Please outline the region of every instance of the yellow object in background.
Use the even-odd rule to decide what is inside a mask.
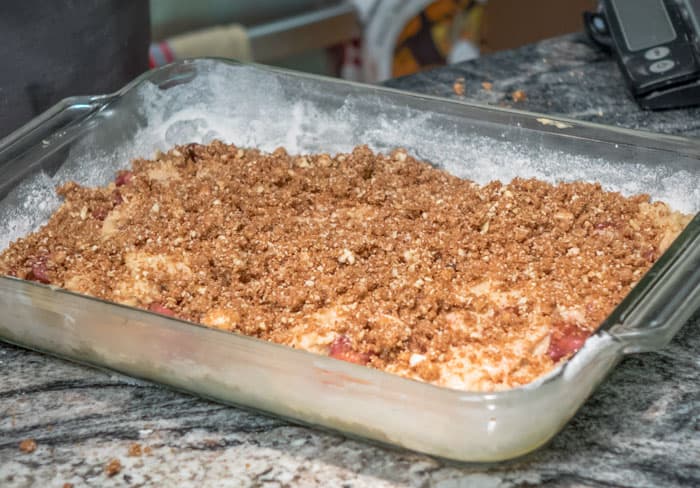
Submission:
[[[478,57],[479,18],[482,5],[487,0],[351,0],[358,12],[362,25],[360,62],[355,64],[356,69],[346,61],[355,57],[346,55],[341,76],[371,82],[381,81],[396,76],[407,75],[426,68]]]
[[[392,77],[403,76],[425,69],[464,59],[450,59],[451,52],[461,44],[467,43],[471,44],[473,54],[478,55],[478,48],[483,5],[473,0],[436,0],[429,4],[415,16],[406,22],[397,39],[392,62]]]

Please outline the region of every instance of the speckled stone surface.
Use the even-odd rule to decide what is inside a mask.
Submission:
[[[413,453],[386,449],[181,394],[160,387],[0,344],[0,487],[84,486],[269,486],[354,487],[435,486],[443,488],[543,486],[550,487],[653,487],[700,486],[700,314],[696,314],[665,350],[627,357],[550,445],[517,462],[483,467],[452,465]],[[569,36],[471,62],[390,82],[392,86],[456,98],[451,86],[458,76],[465,77],[466,97],[496,104],[505,103],[526,109],[672,133],[699,134],[700,128],[699,109],[653,113],[640,111],[628,97],[612,62]],[[30,454],[18,450],[21,439],[35,438],[38,448]],[[111,459],[119,459],[121,470],[109,478],[104,469]],[[527,92],[528,100],[515,104],[508,96],[516,88]],[[129,447],[135,442],[150,453],[129,457]],[[491,92],[481,89],[482,80],[494,83]]]
[[[700,135],[700,107],[660,111],[642,111],[627,91],[618,68],[613,59],[601,51],[591,48],[579,34],[547,40],[511,51],[501,52],[472,61],[388,81],[386,85],[402,89],[451,98],[476,101],[554,115],[560,115],[588,121],[672,134],[695,136]],[[458,78],[464,78],[464,96],[457,96],[452,87]],[[526,100],[514,102],[511,94],[517,90],[525,92]],[[482,82],[493,83],[490,91],[482,88]]]

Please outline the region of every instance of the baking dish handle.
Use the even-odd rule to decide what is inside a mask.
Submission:
[[[656,350],[668,344],[681,327],[700,307],[700,214],[697,214],[678,239],[644,278],[643,289],[628,313],[622,316],[620,321],[610,329],[610,333],[625,344],[623,351],[627,353],[643,352]]]
[[[113,99],[113,95],[103,95],[101,96],[94,96],[72,97],[64,99],[29,122],[0,140],[0,162],[6,162],[18,157],[30,149],[42,143],[47,144],[49,138],[56,135],[60,136],[61,132],[99,110]]]

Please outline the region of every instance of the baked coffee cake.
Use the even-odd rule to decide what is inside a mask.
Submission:
[[[479,391],[506,389],[533,381],[575,352],[676,237],[690,219],[643,194],[629,197],[603,190],[599,184],[581,182],[553,184],[519,177],[507,184],[495,181],[482,186],[419,162],[400,149],[385,156],[360,146],[348,154],[289,155],[283,148],[269,154],[216,141],[208,145],[188,144],[157,155],[153,160],[138,159],[107,186],[91,189],[72,182],[57,188],[64,201],[44,227],[9,246],[0,256],[0,273],[52,285],[228,331],[245,334],[451,388]]]

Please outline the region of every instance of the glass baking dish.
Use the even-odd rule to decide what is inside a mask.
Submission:
[[[480,181],[534,176],[548,180],[596,180],[623,193],[646,192],[683,211],[697,213],[700,208],[700,143],[689,139],[641,132],[408,93],[222,60],[202,59],[181,62],[144,74],[116,94],[67,99],[0,142],[0,248],[42,224],[59,203],[53,191],[56,184],[71,179],[87,185],[105,184],[134,157],[147,157],[176,143],[205,142],[215,137],[242,146],[271,150],[280,145],[293,152],[339,152],[363,143],[382,151],[398,146],[457,175]],[[658,349],[668,342],[700,304],[700,219],[697,215],[683,233],[570,361],[534,383],[507,391],[483,393],[445,389],[357,365],[103,301],[45,285],[0,276],[0,339],[14,344],[153,381],[202,396],[444,458],[473,462],[492,462],[518,457],[544,444],[561,429],[624,354]]]

